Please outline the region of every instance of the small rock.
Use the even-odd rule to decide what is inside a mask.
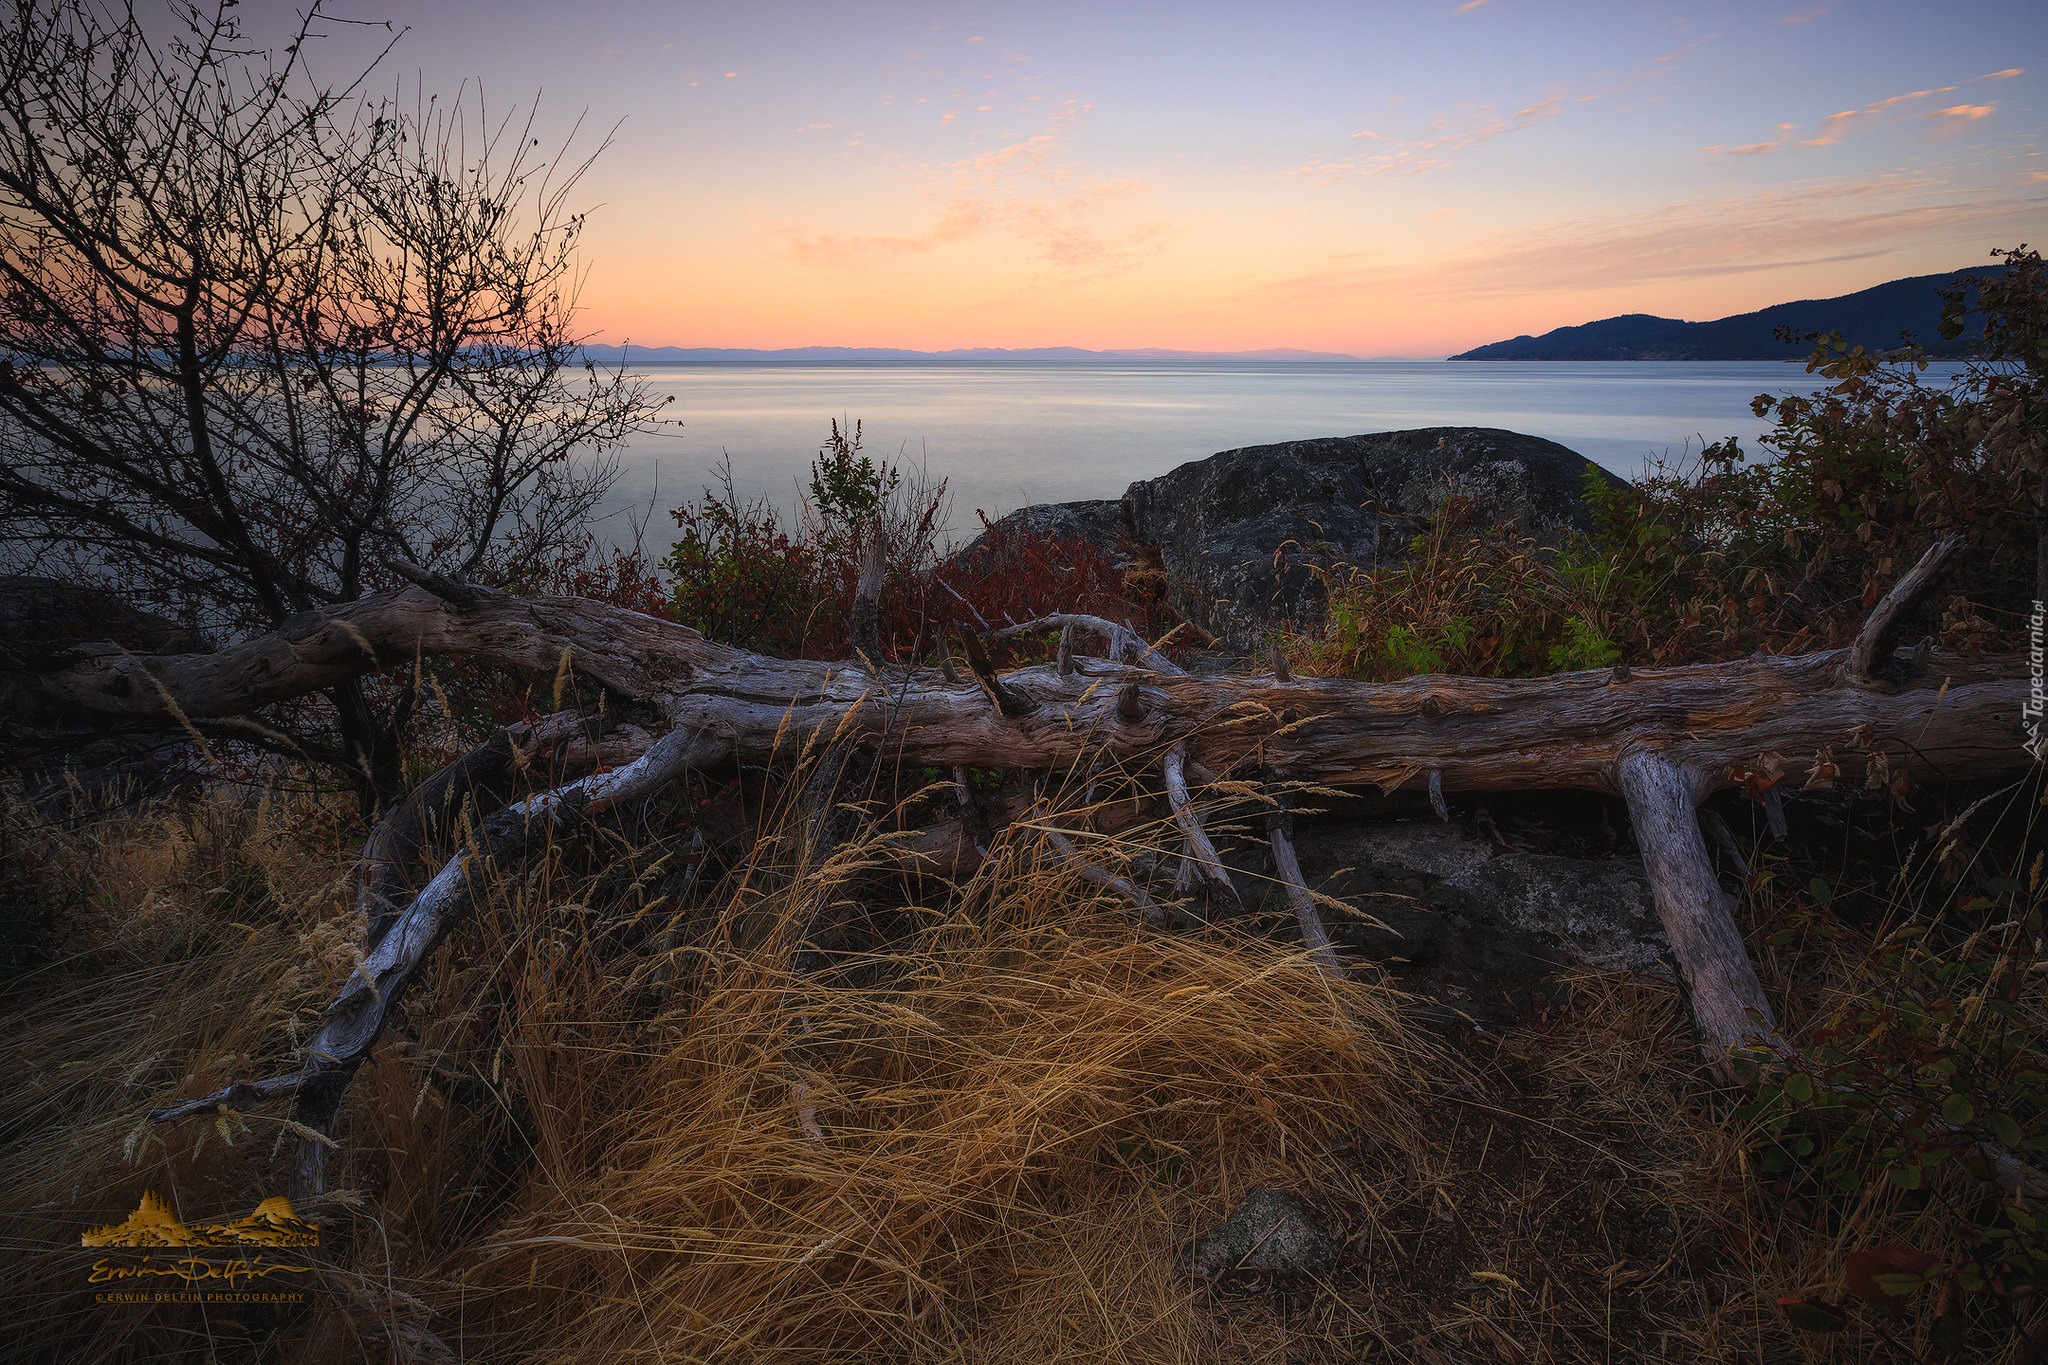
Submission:
[[[1239,1270],[1268,1271],[1290,1274],[1313,1273],[1326,1269],[1335,1257],[1331,1244],[1301,1204],[1291,1195],[1274,1187],[1261,1187],[1244,1198],[1217,1227],[1195,1239],[1178,1257],[1179,1270],[1213,1281]]]

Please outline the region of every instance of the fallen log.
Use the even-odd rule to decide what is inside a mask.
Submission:
[[[1662,916],[1698,1010],[1702,1045],[1711,1053],[1770,1037],[1770,1014],[1705,856],[1694,808],[1768,755],[1783,784],[1821,763],[1926,778],[1989,778],[2029,767],[2019,721],[2027,690],[2024,660],[1929,657],[1907,677],[1882,653],[1894,609],[1851,650],[1657,669],[1591,671],[1530,680],[1423,676],[1386,684],[1287,675],[1190,677],[1098,658],[996,673],[972,636],[965,637],[972,678],[935,670],[769,658],[711,642],[690,628],[585,599],[511,596],[474,586],[434,583],[292,618],[272,634],[209,654],[136,657],[114,646],[84,648],[29,684],[41,701],[100,717],[228,718],[429,656],[448,656],[554,672],[561,661],[633,707],[662,738],[640,763],[687,750],[692,764],[770,763],[816,741],[874,746],[902,765],[1084,771],[1106,756],[1166,775],[1193,765],[1217,774],[1255,765],[1323,786],[1424,786],[1441,793],[1579,787],[1628,799]],[[1047,619],[1107,636],[1120,654],[1139,652],[1105,622]],[[566,801],[570,787],[535,801]]]

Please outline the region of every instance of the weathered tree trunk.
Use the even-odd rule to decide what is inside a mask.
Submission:
[[[1249,676],[1186,677],[1078,657],[1072,677],[1047,664],[1000,675],[1001,707],[973,680],[847,664],[772,659],[710,642],[690,628],[582,599],[479,594],[474,605],[459,605],[414,588],[295,618],[275,633],[214,654],[141,657],[88,651],[28,684],[45,700],[103,716],[231,717],[422,657],[453,655],[552,673],[566,649],[574,669],[676,728],[724,736],[734,758],[756,763],[789,746],[842,731],[849,742],[886,742],[902,762],[938,767],[1073,768],[1105,750],[1120,757],[1159,752],[1184,739],[1193,758],[1220,772],[1261,755],[1271,768],[1324,785],[1396,787],[1438,773],[1445,792],[1567,787],[1619,794],[1618,766],[1625,753],[1649,749],[1698,774],[1706,792],[1736,785],[1729,770],[1775,751],[1792,779],[1806,772],[1817,749],[1858,734],[1886,752],[1891,770],[1952,777],[1993,776],[2027,766],[2018,724],[2026,687],[2024,659],[1931,659],[1922,675],[1900,683],[1844,680],[1844,651],[1615,673],[1603,670],[1536,679],[1418,677],[1392,683]]]

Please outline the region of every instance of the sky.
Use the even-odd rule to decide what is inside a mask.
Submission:
[[[483,92],[491,117],[537,100],[544,140],[585,156],[611,136],[571,198],[586,211],[580,322],[592,339],[654,346],[1151,347],[1217,351],[1274,348],[1422,357],[1631,311],[1698,320],[1986,262],[1993,247],[2048,243],[2048,8],[2033,0],[1974,3],[1472,0],[1324,3],[886,3],[415,0],[379,77],[446,94]],[[370,31],[345,28],[314,48],[321,71],[347,75]],[[278,0],[243,5],[250,37],[282,30],[294,9]],[[401,7],[347,0],[334,13],[379,20]]]

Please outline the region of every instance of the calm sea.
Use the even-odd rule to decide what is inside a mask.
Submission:
[[[608,539],[630,539],[630,509],[655,508],[646,530],[650,547],[666,546],[674,530],[665,510],[699,494],[721,458],[729,457],[739,491],[789,510],[833,419],[861,421],[868,452],[948,478],[953,498],[951,532],[963,538],[978,530],[977,508],[993,516],[1033,502],[1119,497],[1128,484],[1225,449],[1287,440],[1443,425],[1498,427],[1552,439],[1627,477],[1638,475],[1648,459],[1681,459],[1704,443],[1736,435],[1748,450],[1766,426],[1749,411],[1756,394],[1812,393],[1822,382],[1794,363],[1121,362],[882,363],[648,365],[643,372],[658,391],[676,398],[665,413],[683,425],[633,442],[605,526]]]

